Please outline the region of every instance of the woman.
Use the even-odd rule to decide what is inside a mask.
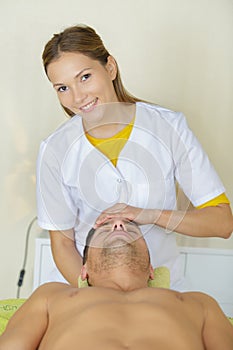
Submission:
[[[46,73],[56,91],[61,105],[71,118],[59,128],[42,143],[38,159],[37,178],[38,224],[50,232],[52,250],[55,263],[62,274],[69,283],[76,285],[81,266],[81,256],[87,233],[92,226],[98,226],[114,216],[121,216],[140,224],[149,248],[153,266],[165,265],[169,267],[171,274],[171,288],[180,289],[182,277],[179,255],[173,230],[187,236],[202,237],[219,237],[228,238],[233,230],[233,218],[223,185],[198,142],[188,127],[182,114],[151,104],[143,102],[128,93],[123,86],[116,61],[105,48],[100,38],[92,28],[79,25],[67,29],[53,37],[46,45],[43,54],[43,62]],[[178,211],[176,207],[176,180],[194,206],[192,210]]]

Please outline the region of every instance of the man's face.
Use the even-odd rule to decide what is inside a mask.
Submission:
[[[133,222],[119,218],[115,218],[108,221],[96,229],[90,241],[86,265],[88,274],[89,276],[104,273],[120,267],[124,267],[132,271],[148,272],[150,265],[150,261],[148,249],[145,241],[138,226]]]
[[[105,222],[100,226],[96,228],[95,232],[91,240],[90,245],[91,247],[102,248],[108,248],[114,247],[123,246],[128,243],[131,243],[143,237],[142,236],[141,232],[138,226],[134,222],[127,220],[119,218],[115,218]]]

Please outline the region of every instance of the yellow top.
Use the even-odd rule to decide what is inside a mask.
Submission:
[[[133,128],[135,118],[133,118],[133,120],[125,127],[115,135],[113,137],[102,139],[96,138],[86,133],[86,136],[90,143],[98,149],[105,155],[110,159],[114,166],[118,165],[117,164],[117,161],[120,153],[123,148],[128,140],[130,135]]]
[[[219,204],[224,204],[222,203],[229,204],[230,204],[230,202],[227,197],[225,193],[223,193],[218,196],[207,202],[199,206],[196,207],[199,209],[210,206],[217,206]]]
[[[121,151],[125,145],[128,140],[134,125],[135,117],[126,127],[125,126],[122,130],[112,137],[103,139],[96,138],[86,133],[86,136],[90,143],[110,159],[114,166],[116,166],[119,155]],[[222,194],[203,204],[196,207],[199,209],[210,206],[217,206],[218,204],[225,203],[230,204],[230,203],[224,192]]]

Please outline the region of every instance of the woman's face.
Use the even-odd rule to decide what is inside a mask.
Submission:
[[[97,61],[90,58],[80,53],[70,53],[66,52],[61,54],[59,58],[48,65],[47,72],[49,80],[51,81],[57,93],[59,100],[62,105],[70,110],[75,114],[81,113],[84,116],[95,109],[99,105],[118,101],[113,84],[117,71],[116,63],[112,56],[108,56],[108,63],[104,66]]]

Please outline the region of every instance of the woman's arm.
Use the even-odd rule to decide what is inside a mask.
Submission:
[[[233,230],[233,218],[231,210],[229,204],[220,204],[216,206],[206,207],[202,209],[193,209],[186,211],[162,211],[155,223],[156,224],[167,229],[171,231],[175,231],[182,234],[195,237],[216,237],[229,238]]]
[[[75,243],[74,234],[74,229],[59,231],[50,231],[51,247],[54,260],[59,270],[67,281],[73,286],[77,287],[78,283],[78,276],[80,275],[82,263],[82,259],[76,247]]]
[[[216,237],[229,238],[233,230],[233,217],[229,204],[220,204],[214,207],[213,206],[200,209],[193,209],[186,211],[159,210],[155,209],[145,209],[133,207],[122,203],[119,203],[106,210],[97,218],[96,223],[97,226],[101,224],[108,219],[119,216],[123,217],[129,220],[133,220],[140,225],[149,224],[154,224],[164,228],[169,232],[175,231],[185,235],[197,237]]]

